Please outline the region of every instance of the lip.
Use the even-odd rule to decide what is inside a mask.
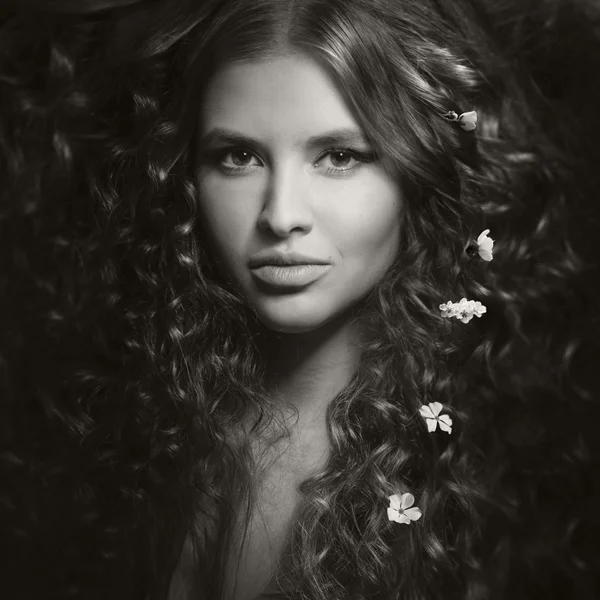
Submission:
[[[292,265],[264,265],[251,269],[252,275],[264,284],[277,289],[296,289],[300,287],[304,287],[318,280],[331,268],[331,264],[296,264]]]
[[[249,261],[249,267],[253,269],[261,267],[265,265],[276,266],[311,265],[330,265],[328,261],[317,258],[304,255],[294,252],[275,252],[271,251],[262,253],[254,257]]]

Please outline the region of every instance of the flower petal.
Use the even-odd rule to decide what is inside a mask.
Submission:
[[[484,249],[480,249],[479,252],[479,256],[484,260],[490,262],[493,258],[493,256],[491,252]]]
[[[396,522],[401,522],[403,521],[399,521],[400,513],[396,510],[392,508],[388,508],[387,510],[388,520]]]
[[[390,507],[396,510],[400,510],[401,506],[401,495],[399,494],[394,494],[388,498],[390,502]]]
[[[483,239],[490,233],[490,229],[486,229],[479,235],[477,239],[477,243],[480,244]]]
[[[436,416],[437,417],[440,413],[443,408],[443,407],[442,403],[438,402],[434,402],[429,404],[430,407],[435,417]]]
[[[448,415],[442,415],[438,417],[438,419],[440,426],[443,424],[450,426],[451,426],[453,422],[451,417]]]
[[[412,506],[414,504],[414,500],[415,500],[413,495],[409,493],[403,493],[401,499],[401,509],[405,509]]]
[[[452,426],[445,423],[440,420],[440,421],[439,425],[441,430],[446,432],[450,434],[452,431]]]
[[[427,426],[430,433],[435,431],[437,427],[437,419],[435,418],[433,419],[426,419]]]
[[[420,413],[422,417],[427,418],[434,418],[435,416],[431,409],[428,405],[422,405],[419,410]]]
[[[417,507],[406,509],[403,514],[411,520],[415,521],[421,518],[422,514],[421,510]]]
[[[459,117],[459,122],[461,127],[466,131],[471,131],[476,128],[477,118],[477,111],[467,111],[469,112],[462,113]]]
[[[490,238],[484,238],[479,245],[480,249],[491,252],[493,249],[494,244],[494,240]]]
[[[410,524],[410,518],[406,517],[404,514],[400,514],[396,522],[404,524]]]

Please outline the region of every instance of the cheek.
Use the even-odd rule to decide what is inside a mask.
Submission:
[[[390,255],[395,256],[399,243],[403,202],[400,187],[393,182],[369,177],[362,185],[347,189],[341,201],[330,208],[327,218],[330,234],[343,258],[347,260],[352,259],[368,263],[372,261],[374,267],[378,267],[380,262],[388,260]]]
[[[230,264],[235,261],[250,234],[253,221],[249,203],[245,203],[235,197],[225,196],[221,190],[209,185],[202,185],[199,189],[200,193],[199,208],[200,214],[212,244],[220,255]]]

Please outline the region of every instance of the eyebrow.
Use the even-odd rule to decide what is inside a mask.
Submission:
[[[305,144],[308,149],[313,149],[324,146],[337,146],[335,145],[347,146],[365,144],[369,145],[367,138],[358,130],[351,128],[339,128],[325,133],[313,136],[307,139]],[[229,129],[220,127],[217,127],[212,129],[199,139],[200,146],[208,146],[217,142],[226,143],[243,146],[260,146],[259,142],[251,137]]]

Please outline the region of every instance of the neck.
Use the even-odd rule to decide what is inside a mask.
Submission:
[[[332,399],[350,380],[355,371],[360,354],[360,348],[357,321],[351,316],[346,315],[327,323],[319,329],[305,333],[287,334],[268,331],[263,336],[263,350],[267,359],[268,386],[274,398],[279,399],[285,404],[292,405],[302,414],[312,414],[323,411]]]

